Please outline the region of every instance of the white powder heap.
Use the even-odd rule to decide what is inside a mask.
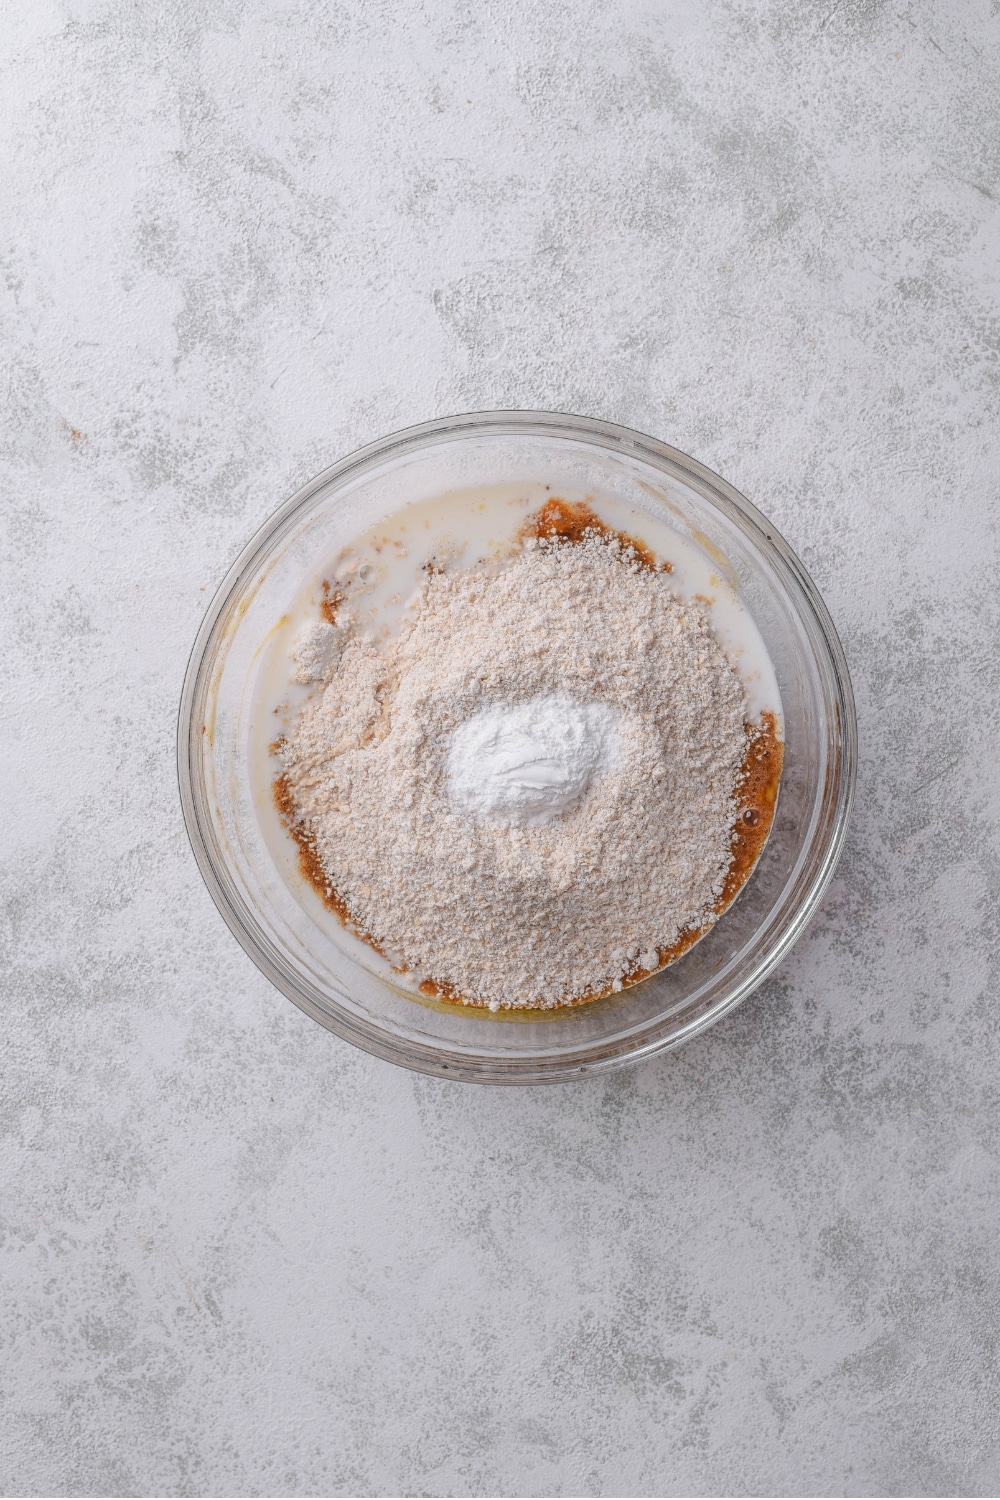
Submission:
[[[363,931],[415,979],[432,979],[448,994],[488,1007],[555,1006],[620,987],[631,975],[653,967],[684,934],[711,924],[731,861],[736,787],[746,746],[743,690],[701,607],[674,598],[668,575],[648,569],[616,539],[591,536],[580,543],[531,541],[497,572],[481,567],[429,576],[409,622],[389,644],[348,629],[322,693],[306,704],[282,749],[287,787],[335,892]]]
[[[620,760],[620,715],[606,703],[581,704],[563,695],[547,695],[522,704],[486,708],[459,726],[452,737],[447,762],[449,795],[474,815],[510,825],[541,826],[566,813],[579,802],[595,776],[616,766]]]
[[[304,630],[296,642],[293,653],[296,669],[294,680],[302,684],[320,681],[329,674],[337,662],[345,633],[335,625],[325,622],[317,622]]]

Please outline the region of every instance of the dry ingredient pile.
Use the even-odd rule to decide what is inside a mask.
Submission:
[[[578,540],[528,537],[504,565],[432,572],[397,638],[377,643],[342,608],[331,623],[315,626],[298,645],[299,678],[319,685],[280,747],[284,803],[319,863],[327,892],[351,926],[431,993],[491,1008],[560,1006],[616,990],[660,964],[713,921],[731,863],[739,778],[747,744],[743,687],[713,633],[705,609],[673,595],[669,578],[614,535],[591,531]]]

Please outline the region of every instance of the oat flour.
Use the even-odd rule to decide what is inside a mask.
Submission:
[[[668,575],[647,566],[614,536],[589,535],[580,543],[531,538],[502,568],[431,573],[400,636],[381,645],[350,626],[337,631],[337,643],[314,641],[311,657],[327,675],[321,693],[307,703],[282,748],[285,781],[330,885],[356,925],[395,963],[454,997],[493,1008],[558,1005],[619,988],[639,971],[654,968],[685,935],[711,924],[731,861],[737,784],[747,743],[743,689],[699,605],[673,596]]]

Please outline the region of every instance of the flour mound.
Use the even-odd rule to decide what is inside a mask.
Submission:
[[[329,676],[337,662],[342,644],[343,634],[339,628],[326,622],[317,622],[306,629],[296,641],[293,656],[296,667],[294,681],[303,684],[321,681]]]
[[[346,631],[329,682],[303,709],[282,749],[285,782],[332,887],[355,921],[396,964],[455,998],[496,1009],[517,1006],[553,1007],[616,989],[688,934],[711,924],[731,862],[736,787],[746,746],[744,691],[701,606],[676,599],[666,574],[647,568],[616,537],[590,536],[580,543],[534,540],[501,567],[431,573],[402,633],[389,644]]]
[[[620,757],[620,715],[606,703],[581,704],[563,694],[541,696],[522,704],[487,707],[460,725],[451,738],[448,756],[448,790],[453,799],[475,816],[510,825],[543,826],[575,807],[595,777],[618,764]]]

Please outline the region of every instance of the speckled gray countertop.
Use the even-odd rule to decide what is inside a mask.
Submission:
[[[998,359],[1000,331],[1000,16],[983,1],[468,0],[9,0],[0,19],[2,346],[3,1057],[0,1096],[0,1486],[5,1494],[983,1495],[1000,1487],[998,1248]],[[607,1081],[499,1092],[415,1077],[358,1053],[299,1014],[252,968],[211,906],[186,843],[175,789],[174,718],[187,652],[214,586],[245,539],[294,487],[341,454],[392,429],[451,411],[506,406],[556,408],[608,417],[661,436],[724,474],[770,515],[812,569],[842,633],[858,696],[863,755],[854,826],[836,884],[789,962],[741,1011],[687,1048]]]

